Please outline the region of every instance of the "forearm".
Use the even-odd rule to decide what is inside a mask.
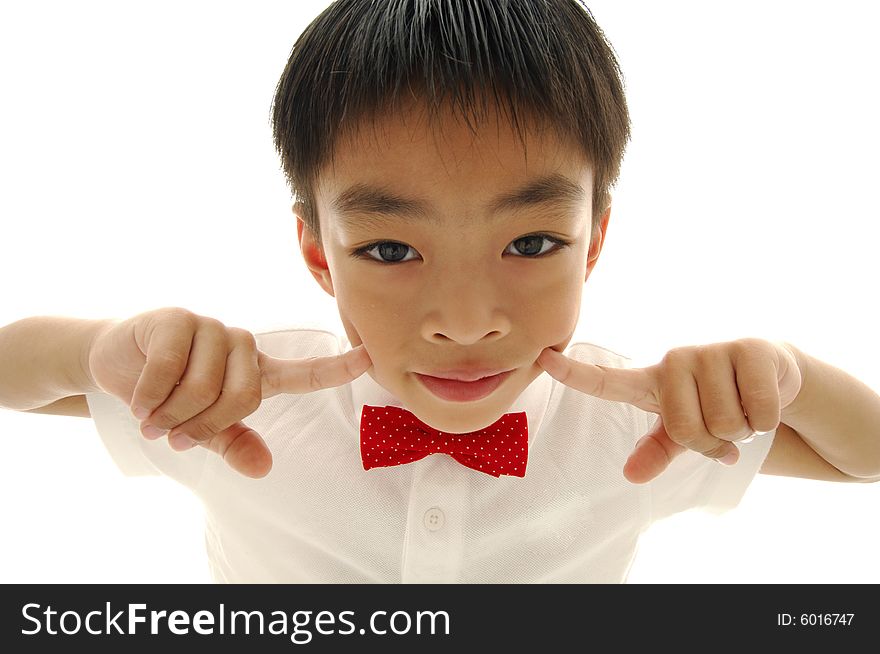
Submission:
[[[781,421],[795,430],[808,445],[827,461],[846,474],[862,478],[880,477],[880,396],[862,382],[836,367],[815,358],[787,343],[797,355],[802,374],[802,387],[795,401],[782,411]]]
[[[99,391],[88,372],[88,354],[90,343],[100,328],[107,325],[107,320],[89,320],[49,316],[38,316],[23,319],[0,328],[0,408],[24,411],[43,406],[65,397]]]

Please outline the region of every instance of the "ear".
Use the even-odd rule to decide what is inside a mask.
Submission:
[[[330,296],[335,297],[331,275],[322,247],[318,245],[316,238],[303,219],[303,206],[298,202],[293,205],[292,210],[297,220],[297,234],[300,247],[305,263],[309,271],[318,283]]]
[[[597,262],[602,249],[607,231],[608,224],[610,219],[611,205],[609,205],[602,216],[599,223],[596,227],[591,236],[591,241],[589,249],[588,258],[585,276],[585,284]]]

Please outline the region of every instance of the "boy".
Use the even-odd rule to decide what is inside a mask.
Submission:
[[[623,358],[589,344],[568,346],[579,313],[580,289],[598,260],[610,217],[609,194],[628,135],[628,118],[613,56],[589,16],[574,3],[511,3],[501,15],[493,2],[440,10],[427,3],[338,2],[306,29],[279,84],[274,114],[276,141],[297,199],[298,232],[305,261],[318,283],[337,300],[347,339],[309,330],[250,335],[181,310],[159,310],[119,323],[30,321],[8,326],[0,335],[3,369],[16,372],[0,382],[0,404],[18,410],[45,406],[92,416],[118,463],[131,473],[163,472],[192,488],[205,501],[214,578],[229,581],[615,581],[625,578],[639,534],[653,520],[694,505],[720,511],[735,504],[756,471],[839,480],[876,479],[880,457],[869,430],[878,416],[878,398],[862,384],[791,346],[754,340],[674,350],[657,367],[626,372]],[[504,413],[527,418],[526,445],[509,456],[528,458],[494,477],[458,449],[387,467],[370,460],[369,419],[385,406],[405,407],[442,437],[494,426]],[[141,406],[149,411],[140,432],[166,428],[173,449],[183,433],[203,445],[178,453],[137,433],[131,413]],[[36,356],[58,375],[31,377],[20,363]],[[456,372],[469,378],[503,372],[487,382],[453,383],[436,379]],[[460,436],[439,443],[445,448],[474,441],[478,437]],[[753,431],[770,432],[737,447]]]

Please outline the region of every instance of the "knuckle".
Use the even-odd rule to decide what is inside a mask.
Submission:
[[[720,458],[726,454],[728,450],[728,446],[723,442],[718,444],[710,449],[703,452],[704,455],[711,458]]]
[[[703,431],[702,426],[698,426],[694,420],[688,416],[673,415],[668,416],[664,416],[664,425],[668,434],[674,441],[687,447],[692,444],[697,440],[699,434]]]
[[[171,429],[181,424],[181,420],[172,413],[164,409],[154,413],[150,418],[150,423],[158,427],[165,429]]]
[[[755,353],[762,352],[766,347],[766,341],[762,339],[753,337],[747,337],[735,341],[735,345],[739,350],[740,352],[747,353]]]
[[[695,348],[691,347],[676,347],[671,349],[664,355],[663,363],[671,367],[684,367],[690,362],[694,355]]]
[[[188,384],[189,388],[185,390],[193,402],[203,408],[210,406],[215,402],[220,395],[220,390],[217,383],[207,378],[198,378],[193,380]]]
[[[228,404],[238,417],[243,417],[251,413],[259,407],[259,400],[255,401],[255,395],[249,385],[248,386],[226,392],[222,395],[228,396]]]
[[[246,385],[237,392],[242,399],[243,409],[248,412],[248,415],[258,409],[262,401],[262,388],[259,378],[253,382]]]
[[[313,365],[309,369],[309,385],[312,390],[320,390],[322,387],[320,375],[317,366]]]
[[[196,318],[200,328],[209,328],[219,332],[223,331],[227,328],[221,321],[215,318],[207,316],[196,316]]]
[[[704,345],[706,344],[693,347],[693,354],[701,363],[705,363],[707,361],[711,359],[714,353],[712,345]]]
[[[610,374],[604,374],[599,377],[597,385],[597,394],[602,395],[606,394],[606,389],[607,383],[610,378]],[[597,365],[598,368],[604,372],[602,373],[607,373],[610,369],[604,366]],[[572,374],[572,370],[570,367],[568,372],[567,377]]]
[[[154,383],[149,386],[143,386],[137,393],[138,398],[137,403],[145,406],[152,411],[154,411],[166,400],[166,394],[159,389]]]
[[[192,322],[196,316],[190,311],[181,307],[169,307],[158,310],[156,317],[157,322]]]
[[[745,417],[747,424],[756,429],[760,429],[760,426],[765,426],[769,424],[773,424],[780,419],[780,410],[779,405],[771,402],[765,403],[760,403],[750,402],[748,411]],[[761,430],[766,432],[766,429]]]
[[[778,389],[769,389],[764,387],[743,388],[740,392],[742,401],[752,407],[753,411],[758,410],[766,409],[771,407],[778,397]]]
[[[721,438],[731,438],[740,435],[746,427],[743,418],[739,417],[719,415],[720,416],[713,416],[707,419],[707,426],[710,433],[715,436]]]
[[[250,331],[236,327],[228,328],[231,337],[240,342],[255,349],[256,349],[256,338]]]
[[[217,425],[212,418],[205,416],[194,422],[190,425],[186,425],[182,431],[192,438],[199,440],[207,440],[213,437],[223,429]]]
[[[754,432],[766,432],[771,431],[777,428],[781,420],[780,416],[771,412],[750,415],[746,418],[750,436]]]
[[[261,396],[264,392],[267,397],[275,396],[279,393],[280,379],[275,375],[264,373],[264,364],[260,363],[259,381],[261,392]]]
[[[188,360],[188,356],[183,352],[176,350],[167,350],[153,353],[153,360],[161,370],[177,374],[182,373]]]

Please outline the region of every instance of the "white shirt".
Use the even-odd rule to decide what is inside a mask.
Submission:
[[[104,393],[86,395],[97,430],[116,464],[126,475],[163,474],[193,490],[205,507],[207,555],[216,582],[247,583],[618,583],[626,580],[641,533],[657,520],[693,507],[718,514],[737,505],[770,449],[775,431],[739,446],[741,455],[735,466],[727,467],[690,450],[677,457],[662,474],[647,484],[630,484],[621,470],[638,439],[652,427],[657,416],[627,404],[601,400],[569,388],[543,372],[507,411],[528,413],[529,450],[526,477],[493,476],[468,468],[445,454],[433,454],[413,463],[364,471],[360,458],[359,419],[363,406],[403,405],[366,373],[347,385],[300,395],[280,395],[266,400],[244,421],[264,438],[273,455],[273,470],[263,479],[249,479],[231,469],[219,456],[200,446],[184,452],[171,451],[166,438],[146,441],[124,401]],[[255,334],[259,349],[274,357],[294,359],[337,354],[351,349],[347,337],[316,329],[288,329]],[[631,367],[629,359],[592,344],[571,343],[565,353],[578,360],[616,367]]]

